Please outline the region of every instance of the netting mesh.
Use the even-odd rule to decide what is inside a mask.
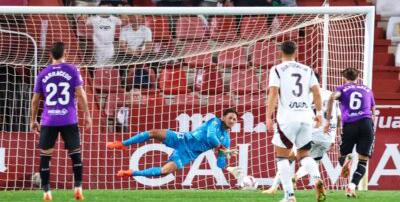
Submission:
[[[323,56],[323,36],[324,15],[309,14],[295,15],[190,15],[111,15],[41,14],[0,14],[0,36],[1,90],[0,117],[2,121],[0,140],[0,148],[5,148],[5,171],[0,174],[0,189],[36,189],[31,180],[31,175],[39,170],[39,152],[36,145],[39,137],[29,133],[30,99],[34,81],[35,59],[33,42],[37,45],[38,71],[50,63],[49,50],[52,42],[63,41],[67,46],[66,61],[79,67],[84,81],[93,120],[93,128],[81,128],[81,135],[84,164],[84,188],[95,189],[171,189],[194,188],[206,189],[223,188],[237,188],[237,181],[230,175],[216,167],[216,158],[212,150],[200,156],[194,163],[173,174],[159,178],[148,178],[120,179],[115,175],[118,170],[131,168],[140,169],[163,166],[172,150],[155,141],[131,146],[127,152],[106,150],[106,142],[126,139],[142,131],[153,129],[169,129],[181,132],[190,131],[214,116],[220,117],[224,108],[232,107],[240,111],[239,122],[231,131],[232,146],[240,150],[239,156],[230,160],[228,164],[242,166],[248,174],[257,178],[261,189],[271,184],[276,171],[273,147],[271,143],[272,135],[266,133],[265,119],[266,113],[266,98],[269,69],[280,62],[279,43],[285,40],[294,40],[298,45],[297,61],[310,66],[317,72],[321,72]],[[327,85],[330,90],[341,84],[340,71],[350,66],[363,70],[365,15],[344,15],[329,15],[328,66]],[[73,179],[68,155],[63,149],[63,142],[58,140],[51,164],[51,186],[58,189],[71,188]],[[338,149],[336,144],[329,152],[321,167],[322,176],[329,189],[342,189],[345,182],[339,176],[337,157]],[[299,181],[298,188],[310,188],[307,177]],[[83,122],[83,112],[79,110],[79,123]],[[25,36],[17,33],[25,33],[33,38],[34,42]],[[3,30],[15,31],[10,33]]]

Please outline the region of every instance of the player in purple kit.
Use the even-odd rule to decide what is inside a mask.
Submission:
[[[65,62],[64,57],[65,50],[62,42],[53,43],[51,50],[52,60],[52,64],[48,66],[40,72],[37,78],[34,89],[34,94],[32,100],[32,108],[31,131],[36,134],[40,133],[39,146],[41,152],[40,157],[40,174],[42,187],[44,191],[44,195],[43,200],[47,201],[52,200],[49,183],[50,171],[49,164],[53,152],[53,148],[59,133],[64,141],[65,147],[68,151],[73,164],[73,168],[75,184],[75,199],[83,199],[82,188],[82,165],[80,147],[80,142],[76,103],[76,98],[83,109],[85,113],[85,126],[91,126],[91,119],[88,108],[86,94],[83,88],[83,82],[77,67]],[[41,97],[44,97],[44,107],[41,118],[41,125],[37,121],[37,114]]]
[[[343,129],[341,138],[339,162],[343,168],[341,173],[343,177],[349,177],[353,157],[351,154],[355,144],[359,159],[356,171],[354,173],[350,184],[346,189],[346,195],[349,197],[357,197],[355,190],[366,171],[367,162],[372,155],[375,139],[374,128],[373,121],[375,117],[375,104],[373,92],[369,87],[356,83],[359,71],[353,68],[347,68],[341,73],[345,80],[345,84],[337,88],[328,101],[328,105],[326,119],[331,120],[332,108],[334,100],[338,99],[340,103],[340,108],[342,115],[342,121]],[[329,132],[329,120],[324,128],[325,132]]]

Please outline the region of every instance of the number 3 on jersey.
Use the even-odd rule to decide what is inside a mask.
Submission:
[[[60,82],[58,85],[58,86],[54,83],[50,83],[46,85],[46,92],[49,93],[47,97],[46,98],[46,104],[49,106],[53,106],[57,104],[57,102],[61,104],[62,105],[67,105],[69,102],[70,98],[69,87],[70,89],[70,84],[66,82]],[[52,99],[56,94],[58,90],[58,87],[62,88],[61,95],[65,96],[57,98],[57,100],[52,100]]]
[[[361,109],[360,108],[362,104],[362,94],[359,92],[352,92],[350,96],[350,97],[349,105],[350,109],[355,110]]]
[[[303,86],[301,82],[300,82],[302,77],[301,74],[295,73],[294,73],[290,76],[295,77],[297,77],[296,83],[295,83],[297,87],[298,85],[298,92],[297,92],[294,90],[292,90],[293,95],[297,96],[295,97],[300,97],[302,95],[303,91]]]

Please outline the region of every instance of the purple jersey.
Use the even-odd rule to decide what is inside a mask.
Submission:
[[[78,69],[76,66],[66,63],[57,64],[49,65],[43,70],[39,74],[34,87],[34,93],[40,93],[44,98],[44,109],[42,113],[41,125],[48,126],[59,126],[77,124],[77,112],[75,94],[75,87],[82,86],[83,82]]]
[[[346,84],[337,88],[336,91],[340,92],[341,96],[339,97],[340,107],[342,114],[342,123],[351,123],[363,118],[372,118],[372,114],[371,109],[375,104],[374,96],[372,90],[367,86],[355,83],[349,83],[351,84]]]

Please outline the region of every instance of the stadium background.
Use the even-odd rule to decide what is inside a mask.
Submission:
[[[394,67],[394,55],[388,52],[390,41],[385,38],[383,29],[376,25],[375,40],[374,69],[374,89],[378,105],[384,105],[379,108],[380,113],[375,123],[377,136],[374,156],[369,165],[369,189],[400,189],[400,184],[396,183],[400,180],[400,153],[398,144],[400,140],[399,130],[400,126],[400,110],[398,106],[400,100],[399,94],[400,90],[399,73],[398,67]],[[33,159],[39,157],[39,153],[35,149],[35,140],[31,134],[1,131],[2,138],[0,155],[20,156],[14,161],[2,161],[0,157],[0,171],[13,170],[14,173],[0,172],[0,188],[8,188],[13,187],[25,189],[30,189],[29,179],[31,175],[38,168],[33,163]],[[117,168],[111,168],[121,157],[122,161],[129,161],[129,156],[133,153],[115,155],[115,153],[108,153],[96,148],[102,145],[92,145],[93,151],[83,151],[83,156],[91,156],[83,161],[90,161],[91,166],[85,169],[85,175],[94,180],[86,179],[85,188],[113,188],[117,189],[130,187],[129,183],[137,183],[125,181],[121,183],[110,183],[114,180],[106,178],[111,175],[90,175],[90,173],[115,173]],[[188,110],[188,106],[177,106],[176,108],[166,107],[155,108],[143,113],[154,118],[154,122],[162,123],[167,118],[172,121],[182,113],[191,116],[195,113],[201,113],[202,109],[198,107],[198,111]],[[95,144],[96,140],[102,138],[102,126],[101,119],[95,118],[93,128],[89,130],[92,134],[89,144]],[[101,112],[95,106],[96,98],[92,88],[86,86],[89,98],[90,107],[95,117],[101,117]],[[331,5],[370,5],[365,1],[358,0],[353,1],[332,1]],[[65,175],[66,168],[65,161],[61,161],[59,169],[60,176],[53,176],[55,182],[57,178],[71,180],[72,176]],[[256,125],[264,121],[259,114],[262,108],[257,111],[252,111],[252,115],[257,118],[252,122]],[[204,185],[198,185],[204,188],[208,184],[214,184],[215,180],[211,177],[205,177]],[[145,125],[132,124],[131,127],[136,131],[147,129]],[[86,83],[90,86],[91,82],[87,71],[81,70]],[[147,118],[149,124],[152,124],[147,117],[136,116],[134,120],[129,121],[135,123]],[[59,188],[73,187],[70,183],[60,182]],[[167,117],[156,116],[160,110],[171,115]],[[238,132],[232,134],[237,136],[245,134],[243,126]],[[181,188],[177,185],[166,185],[159,188]],[[249,155],[255,156],[267,151],[253,151]],[[310,5],[310,1],[298,1],[299,5]],[[171,122],[169,127],[179,129],[176,122]],[[59,5],[59,1],[46,1],[45,5],[54,3]],[[128,138],[130,134],[121,134],[120,138]],[[79,53],[69,53],[69,58],[76,56]],[[20,71],[26,71],[25,67],[15,67]],[[131,107],[132,114],[136,113],[137,108]],[[104,183],[89,184],[90,180]],[[257,134],[254,138],[265,135],[263,132]],[[60,151],[59,157],[65,155],[65,151]],[[377,22],[382,21],[382,17],[377,16]],[[45,1],[29,1],[41,4]],[[105,161],[110,161],[105,169],[104,165]],[[12,40],[12,38],[2,38],[2,40]],[[113,160],[98,161],[100,159],[109,159]],[[266,167],[257,167],[268,171]],[[316,4],[322,1],[311,1]],[[394,105],[392,109],[386,105]],[[244,107],[239,111],[247,111]],[[250,141],[255,145],[258,141]],[[212,107],[221,108],[225,106],[216,106]],[[269,162],[274,159],[264,159]],[[104,176],[104,179],[99,179],[99,176]],[[23,50],[24,47],[15,47]],[[239,124],[244,124],[243,119]],[[21,167],[15,165],[26,165]],[[274,172],[268,174],[273,176]],[[152,157],[148,157],[150,162]],[[188,175],[181,173],[178,175]],[[20,148],[28,148],[28,150]],[[19,142],[8,140],[15,140]],[[242,142],[235,143],[242,144]]]

